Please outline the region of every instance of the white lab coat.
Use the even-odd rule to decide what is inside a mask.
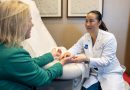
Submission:
[[[86,53],[84,54],[90,58],[89,68],[98,68],[98,74],[99,75],[95,76],[90,75],[90,78],[86,80],[83,86],[86,87],[86,88],[99,81],[101,85],[102,89],[103,90],[125,90],[124,83],[122,75],[124,71],[121,67],[119,62],[116,56],[117,43],[115,38],[113,34],[110,33],[99,29],[98,35],[95,43],[93,47],[92,42],[92,41],[91,37],[89,33],[87,33],[81,37],[77,43],[69,49],[69,53],[70,52],[75,55],[81,53]]]

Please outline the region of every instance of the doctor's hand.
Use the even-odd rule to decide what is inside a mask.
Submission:
[[[84,54],[81,54],[74,56],[72,59],[73,62],[77,63],[86,62],[84,61],[89,61],[89,58]]]
[[[51,51],[52,56],[57,58],[58,57],[62,54],[62,53],[61,49],[57,48],[59,49],[53,48]]]
[[[72,56],[71,55],[71,53],[69,52],[65,52],[64,54],[59,57],[59,61],[60,60],[64,58]]]
[[[58,61],[63,65],[67,64],[68,63],[74,63],[73,58],[72,60],[73,56],[69,56],[71,57],[65,57],[62,59]]]

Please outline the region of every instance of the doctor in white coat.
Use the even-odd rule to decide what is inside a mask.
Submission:
[[[77,43],[68,50],[61,58],[63,58],[70,55],[76,55],[74,59],[76,63],[77,62],[84,62],[88,64],[89,64],[90,70],[90,77],[87,79],[85,81],[82,86],[81,90],[125,90],[124,82],[123,79],[122,75],[124,70],[122,69],[118,60],[116,56],[117,43],[115,37],[112,33],[109,33],[105,25],[102,20],[102,16],[99,11],[90,11],[87,15],[85,24],[87,31],[87,33],[80,38]]]

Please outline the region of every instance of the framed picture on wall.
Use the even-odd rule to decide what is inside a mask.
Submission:
[[[52,17],[53,18],[57,17],[61,18],[62,16],[62,0],[34,0],[40,12],[41,17],[47,18]]]
[[[92,10],[97,10],[101,12],[102,14],[103,10],[103,0],[67,0],[67,15],[68,19],[70,17],[84,17],[87,15],[85,14]]]

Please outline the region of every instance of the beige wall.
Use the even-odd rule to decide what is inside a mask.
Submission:
[[[126,45],[126,41],[128,29],[128,21],[130,9],[130,0],[104,0],[103,17],[103,19],[107,26],[110,32],[114,33],[117,39],[118,45],[117,52],[117,56],[122,65],[123,63],[124,65],[125,55]],[[66,5],[67,0],[63,0],[63,17],[61,18],[43,18],[43,21],[48,29],[52,36],[55,40],[58,46],[65,46],[66,48],[70,48],[81,36],[82,35],[85,33],[84,20],[83,18],[67,18],[66,15],[66,9],[67,3]]]

